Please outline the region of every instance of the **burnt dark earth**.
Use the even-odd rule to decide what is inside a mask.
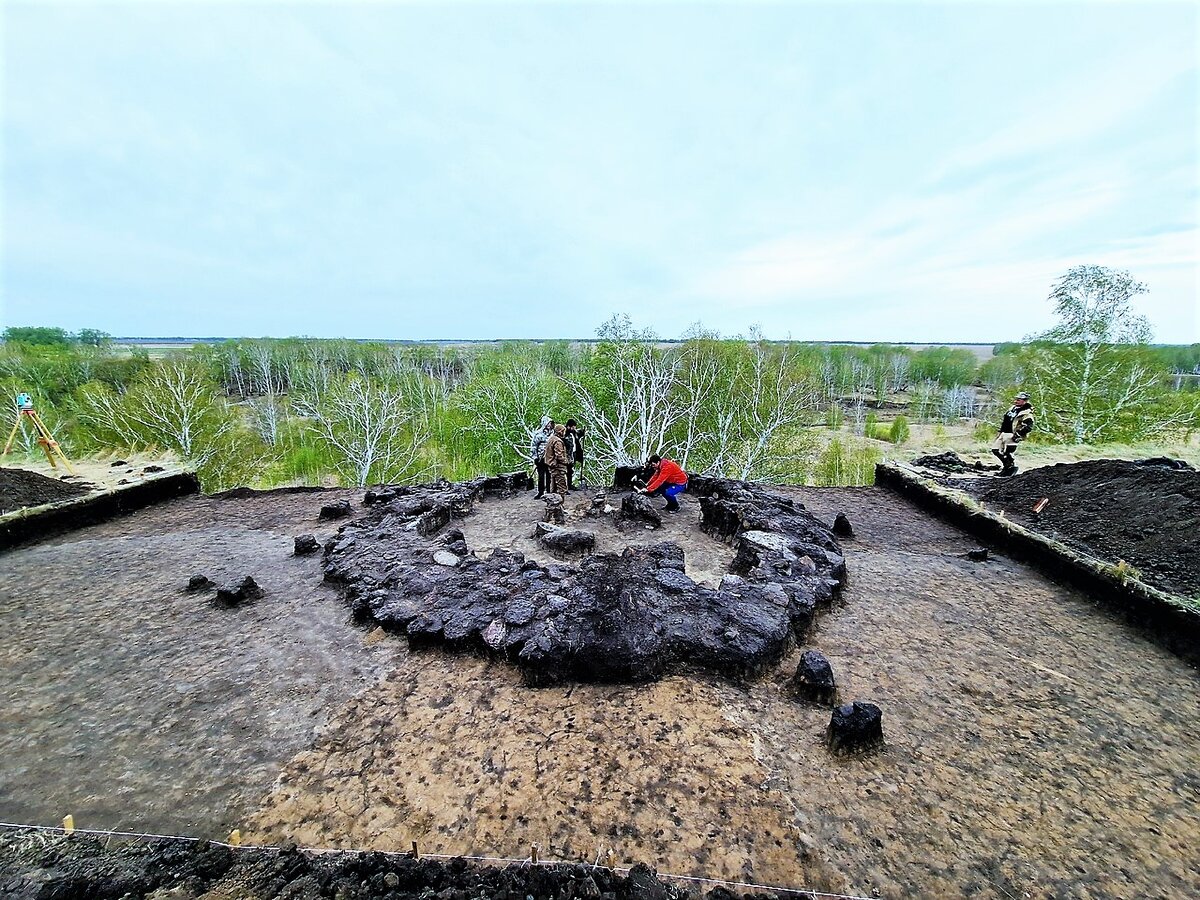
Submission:
[[[442,530],[441,523],[468,516],[473,503],[492,493],[508,493],[526,488],[523,475],[397,489],[385,500],[376,491],[369,513],[343,527],[325,548],[325,579],[340,584],[356,615],[406,635],[412,645],[432,644],[471,649],[499,656],[517,664],[529,685],[545,685],[564,681],[641,682],[684,670],[705,670],[741,679],[770,669],[808,629],[816,607],[831,600],[845,578],[845,565],[836,538],[798,503],[748,483],[694,476],[688,491],[700,497],[703,530],[737,547],[731,570],[716,589],[699,585],[685,574],[683,549],[670,543],[628,547],[622,554],[586,555],[577,566],[543,566],[512,550],[472,553],[459,529]]]
[[[883,743],[882,721],[882,712],[878,706],[868,702],[854,701],[834,709],[827,734],[830,749],[836,754],[841,755],[870,751]]]
[[[536,866],[515,864],[503,868],[474,865],[458,858],[444,861],[378,853],[309,854],[292,847],[274,851],[252,849],[236,850],[210,843],[159,840],[145,844],[120,845],[83,836],[47,838],[19,833],[0,836],[0,895],[11,900],[47,900],[51,898],[121,898],[227,896],[305,900],[350,900],[419,898],[521,900],[577,897],[601,900],[676,900],[697,895],[660,881],[651,868],[637,864],[625,875],[603,867],[563,864]],[[735,896],[720,887],[707,895],[708,900],[723,900]]]
[[[791,682],[791,689],[797,698],[825,706],[831,706],[836,700],[837,689],[832,667],[824,655],[814,649],[803,652],[795,674]]]

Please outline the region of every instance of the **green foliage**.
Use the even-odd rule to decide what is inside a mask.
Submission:
[[[1020,356],[1039,417],[1039,429],[1052,438],[1073,443],[1136,442],[1167,433],[1185,433],[1195,419],[1195,405],[1172,397],[1168,369],[1160,355],[1146,345],[1151,333],[1146,319],[1132,311],[1132,298],[1148,289],[1128,273],[1097,266],[1078,266],[1068,271],[1053,287],[1049,299],[1054,303],[1057,322]]]
[[[68,346],[70,342],[70,336],[64,329],[51,327],[7,327],[4,332],[4,339],[6,343],[18,343],[30,346]]]
[[[913,354],[910,367],[910,378],[915,381],[928,380],[944,387],[953,387],[974,384],[978,375],[978,364],[975,355],[968,350],[946,347],[930,347]]]
[[[893,420],[888,437],[893,444],[899,445],[904,443],[910,438],[910,430],[907,418],[903,415],[899,415]]]
[[[866,414],[863,431],[865,436],[873,439],[878,437],[879,422],[878,415],[873,411]]]
[[[844,412],[840,404],[836,403],[830,403],[826,409],[825,424],[832,429],[837,429],[841,427],[844,422]]]
[[[814,468],[813,477],[814,484],[818,486],[857,486],[874,484],[874,468],[882,460],[882,455],[878,449],[872,446],[852,443],[844,443],[841,438],[834,438],[823,450]]]

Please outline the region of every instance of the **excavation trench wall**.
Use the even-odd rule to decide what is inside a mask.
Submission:
[[[982,507],[975,501],[960,492],[944,488],[907,467],[892,463],[877,464],[875,482],[911,500],[924,509],[1010,556],[1035,566],[1050,578],[1079,588],[1155,640],[1193,665],[1200,665],[1200,611],[1185,601],[1134,579],[1122,579],[1114,566],[1076,551],[1051,538],[1028,529]]]
[[[106,521],[167,500],[200,492],[200,483],[194,472],[177,472],[146,479],[137,483],[91,494],[63,503],[21,509],[0,517],[0,550]]]

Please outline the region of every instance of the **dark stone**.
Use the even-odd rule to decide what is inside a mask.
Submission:
[[[126,485],[132,483],[129,479],[121,479],[116,483],[119,485]]]
[[[149,465],[144,467],[142,471],[147,474],[156,473],[165,471],[164,467],[156,465]]]
[[[595,535],[587,531],[556,528],[541,537],[541,544],[557,555],[568,556],[591,552],[595,546]]]
[[[307,555],[316,552],[320,549],[320,545],[313,534],[306,534],[294,537],[294,555],[299,556]]]
[[[986,562],[989,558],[989,548],[979,548],[979,549],[968,551],[966,556],[969,560],[977,562]]]
[[[186,590],[189,592],[197,592],[207,590],[213,586],[213,582],[206,576],[202,574],[197,574],[190,577]]]
[[[809,650],[803,653],[796,672],[791,682],[792,691],[800,699],[830,707],[836,700],[836,685],[832,669],[827,659],[819,651]]]
[[[635,486],[635,482],[647,483],[651,475],[647,467],[639,466],[616,466],[612,485],[612,489],[621,491],[630,490]]]
[[[837,755],[867,751],[879,746],[883,741],[882,724],[882,714],[879,707],[871,703],[859,701],[854,701],[834,709],[828,729],[827,736],[830,749]]]
[[[1183,460],[1167,457],[1155,457],[1135,461],[1135,465],[1145,467],[1157,467],[1173,469],[1179,471],[1195,471],[1193,466]]]
[[[129,465],[127,461],[123,460],[117,460],[110,463],[110,466],[114,467],[121,466],[125,466]]]
[[[546,523],[559,526],[565,525],[566,521],[565,513],[563,507],[563,498],[557,494],[550,493],[545,496],[544,500],[546,508],[543,517],[543,523]]]
[[[623,497],[618,518],[618,525],[629,523],[649,525],[656,529],[662,525],[662,513],[650,500],[645,494],[632,493]]]
[[[628,895],[643,900],[667,900],[669,895],[663,883],[658,880],[656,872],[643,863],[637,863],[629,870],[628,879]]]
[[[263,596],[263,591],[251,576],[246,575],[236,586],[218,588],[214,599],[217,604],[228,607],[237,606],[252,600],[258,599]]]
[[[839,537],[850,538],[854,538],[854,530],[847,516],[843,513],[838,513],[835,518],[832,528],[833,533]]]
[[[334,503],[323,505],[320,509],[318,517],[319,521],[333,520],[349,517],[354,513],[349,500],[339,500]]]

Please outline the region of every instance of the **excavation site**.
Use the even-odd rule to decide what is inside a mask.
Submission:
[[[856,897],[1178,897],[1198,894],[1200,696],[1194,659],[1153,628],[1033,558],[988,542],[934,509],[921,491],[976,477],[961,493],[1017,512],[1071,474],[1061,465],[998,482],[941,466],[885,475],[874,488],[792,488],[692,475],[678,513],[631,489],[632,471],[545,502],[524,473],[370,490],[292,488],[199,495],[171,472],[137,476],[138,507],[84,512],[105,486],[51,487],[19,474],[1,479],[3,508],[59,510],[12,539],[1,568],[0,821],[0,891],[4,897],[654,897],[827,894]],[[1152,501],[1166,518],[1193,507],[1196,472],[1150,466],[1120,471],[1159,480]],[[1195,585],[1197,558],[1150,540],[1137,562],[1165,589]],[[1087,534],[1119,530],[1103,522],[1079,525],[1074,551],[1088,551]],[[1097,473],[1080,463],[1081,500]]]

